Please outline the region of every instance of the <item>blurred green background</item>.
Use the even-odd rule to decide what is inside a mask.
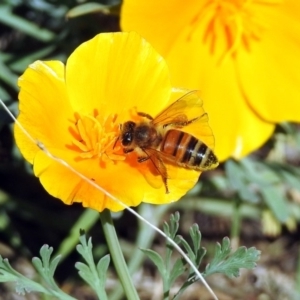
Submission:
[[[236,282],[224,281],[222,286],[211,279],[213,287],[224,292],[224,299],[238,299],[247,292],[250,299],[293,299],[292,292],[300,286],[298,265],[300,205],[300,127],[296,124],[285,123],[280,125],[269,141],[260,149],[248,157],[240,161],[228,160],[216,170],[202,174],[199,183],[183,200],[168,206],[155,207],[142,204],[138,209],[149,221],[160,226],[170,213],[179,210],[181,214],[180,234],[187,235],[188,229],[194,222],[198,223],[204,239],[203,243],[209,251],[216,241],[220,241],[225,236],[230,236],[234,245],[255,246],[262,251],[262,258],[256,272],[249,272]],[[12,132],[14,123],[4,110],[0,107],[0,255],[7,257],[23,272],[34,272],[29,262],[31,257],[37,255],[42,244],[49,244],[65,256],[56,276],[58,282],[79,299],[95,299],[92,293],[79,279],[74,268],[74,263],[78,258],[74,246],[78,239],[79,228],[83,228],[92,236],[95,249],[95,257],[101,257],[107,250],[96,212],[86,210],[77,204],[67,206],[47,194],[37,179],[32,174],[31,166],[24,161],[15,145]],[[99,33],[119,30],[119,18],[120,2],[111,0],[94,2],[85,1],[15,0],[7,1],[1,0],[0,5],[0,97],[14,114],[18,115],[18,93],[17,80],[30,63],[38,59],[45,60],[60,60],[64,62],[69,55],[78,45]],[[132,253],[138,253],[138,247],[147,246],[157,249],[162,245],[162,238],[154,235],[147,226],[141,224],[128,212],[115,215],[116,227],[122,243],[125,256],[130,260],[133,269],[139,269],[139,275],[153,286],[140,285],[141,299],[152,299],[151,293],[155,284],[159,284],[154,267],[147,263],[141,264],[139,254],[133,257]],[[0,299],[14,299],[12,287],[2,284],[0,288]],[[108,287],[112,291],[118,282],[112,267]],[[71,10],[79,5],[87,3],[91,4],[78,10]],[[189,295],[188,299],[199,299]],[[118,299],[118,295],[111,299]],[[232,290],[228,291],[230,285]]]

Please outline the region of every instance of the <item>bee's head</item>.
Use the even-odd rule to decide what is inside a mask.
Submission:
[[[128,121],[122,125],[121,131],[121,135],[120,137],[122,145],[126,147],[126,146],[130,146],[133,140],[134,136],[134,132],[136,125],[137,124],[132,121]]]

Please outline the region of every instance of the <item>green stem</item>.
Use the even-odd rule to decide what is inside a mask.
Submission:
[[[135,300],[139,300],[139,297],[135,288],[132,282],[127,266],[122,252],[120,246],[113,222],[109,210],[105,209],[101,214],[100,212],[100,217],[104,233],[111,256],[118,275],[123,288],[127,299]]]
[[[298,293],[300,294],[300,248],[299,246],[298,253],[298,259],[296,273],[296,282],[295,286]]]
[[[170,268],[171,261],[171,257],[173,252],[173,248],[171,244],[168,242],[166,242],[166,248],[165,261],[165,265],[166,273],[170,275],[170,271],[171,267]],[[163,277],[162,275],[163,283],[163,290],[164,300],[168,300],[169,299],[170,291],[171,286],[170,288],[169,276],[164,275]]]
[[[233,214],[232,218],[231,231],[231,241],[233,249],[235,249],[238,247],[239,243],[239,239],[241,227],[240,205],[240,201],[239,199],[235,199]]]
[[[145,257],[143,253],[139,248],[146,248],[144,249],[150,248],[156,235],[156,231],[149,227],[150,226],[142,221],[143,220],[138,219],[138,235],[135,244],[139,246],[136,247],[132,253],[129,262],[127,263],[130,274],[133,274],[141,265]],[[171,207],[168,205],[162,205],[156,206],[144,203],[143,203],[138,206],[138,213],[144,218],[151,222],[154,226],[158,226],[161,221],[162,217],[167,211]],[[117,286],[114,290],[110,295],[110,300],[120,300],[123,296],[123,291],[121,286]]]

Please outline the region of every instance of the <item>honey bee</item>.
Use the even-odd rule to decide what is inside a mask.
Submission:
[[[144,119],[139,122],[128,121],[121,125],[121,133],[119,137],[124,153],[135,151],[138,157],[137,159],[140,164],[150,159],[155,168],[161,176],[166,189],[166,193],[169,193],[168,182],[168,171],[165,163],[170,163],[182,167],[202,171],[213,169],[218,166],[218,160],[214,153],[206,144],[196,137],[186,132],[182,131],[183,128],[195,122],[202,122],[207,125],[208,117],[202,108],[203,103],[196,91],[191,91],[180,98],[164,110],[154,118],[148,114],[143,112],[137,112],[137,115]]]

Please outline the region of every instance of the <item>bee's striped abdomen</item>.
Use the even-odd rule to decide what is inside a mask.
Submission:
[[[205,144],[193,136],[187,133],[177,130],[172,129],[167,131],[161,144],[161,151],[166,154],[173,156],[177,164],[187,167],[195,169],[204,170],[211,169],[218,163],[217,159],[212,150],[208,148]]]

